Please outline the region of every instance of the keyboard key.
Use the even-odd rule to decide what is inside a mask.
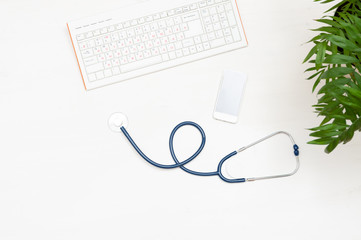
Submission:
[[[169,52],[169,57],[171,60],[176,58],[176,54],[175,51],[171,51],[173,52]]]
[[[184,6],[183,8],[183,12],[187,12],[191,10],[190,7],[191,6]]]
[[[171,43],[167,45],[167,50],[170,51],[174,51],[175,49],[175,47],[173,43]]]
[[[126,72],[133,71],[137,69],[143,68],[149,66],[162,62],[162,57],[160,56],[155,56],[143,60],[131,63],[125,65],[121,65],[120,68],[121,72],[125,73]]]
[[[209,41],[208,40],[208,36],[205,34],[201,36],[202,43],[203,42]]]
[[[84,65],[87,66],[95,64],[99,61],[98,60],[96,56],[92,56],[94,57],[91,57],[83,59]]]
[[[188,24],[184,23],[180,25],[181,31],[187,31],[188,29]]]
[[[136,58],[134,54],[130,54],[128,57],[128,62],[131,63],[136,61]],[[122,72],[124,72],[123,70]]]
[[[169,60],[169,56],[166,52],[165,54],[162,54],[161,56],[163,60],[164,61],[168,61]]]
[[[235,26],[231,28],[232,34],[234,41],[240,41],[241,39],[239,31],[237,27]]]
[[[214,15],[218,13],[217,12],[216,7],[213,7],[209,8],[209,13],[210,15]]]
[[[146,50],[145,52],[144,50],[144,58],[148,58],[152,56],[152,54],[150,50]]]
[[[182,14],[182,18],[183,22],[187,22],[192,21],[198,19],[199,19],[199,15],[198,12],[190,12],[190,13],[183,15]]]
[[[205,50],[206,50],[210,49],[210,45],[209,42],[205,42],[204,44],[203,42],[203,46]]]
[[[117,49],[117,45],[116,42],[112,42],[109,44],[110,50],[114,50]]]
[[[177,49],[182,49],[182,47],[183,47],[181,42],[179,42],[181,41],[177,42],[174,44],[176,49],[179,50]]]
[[[211,19],[213,23],[219,22],[219,19],[218,15],[213,15],[212,14]]]
[[[120,74],[120,70],[119,67],[113,67],[112,70],[113,75],[119,75]]]
[[[204,50],[203,45],[202,44],[198,44],[197,46],[196,44],[197,51],[200,52]]]
[[[154,46],[152,41],[147,41],[145,45],[147,49],[150,49],[154,47],[152,46]]]
[[[209,12],[208,9],[202,9],[201,12],[202,17],[205,17],[209,16]]]
[[[223,31],[221,30],[219,30],[215,32],[217,38],[219,38],[223,37]]]
[[[200,2],[199,3],[199,7],[202,8],[207,6],[207,5],[206,1],[202,1]]]
[[[163,20],[161,21],[159,21],[158,24],[159,28],[162,29],[167,27],[167,25],[165,21]]]
[[[181,24],[182,22],[182,21],[181,17],[178,16],[173,19],[174,20],[174,24]]]
[[[188,47],[192,45],[194,45],[194,40],[190,38],[191,39],[187,39],[183,40],[183,41],[182,44],[183,42],[183,47]]]
[[[139,60],[143,60],[144,58],[144,53],[143,52],[139,52],[136,54],[136,58],[139,62]]]
[[[101,62],[105,61],[105,59],[106,59],[104,54],[100,54],[99,56],[98,54],[98,61]]]
[[[214,4],[214,0],[207,0],[207,5],[213,5]]]
[[[173,18],[170,18],[166,20],[166,23],[168,27],[170,27],[174,25],[174,21]]]
[[[224,38],[220,38],[218,39],[212,40],[210,43],[211,48],[214,48],[219,47],[223,45],[225,45],[225,43],[226,43]]]
[[[159,15],[161,15],[161,18],[166,18],[168,16],[167,12],[163,12]]]
[[[190,53],[190,52],[188,48],[183,48],[182,51],[184,56],[188,56]]]
[[[104,77],[111,77],[112,76],[112,72],[111,69],[106,69],[108,70],[104,70]]]
[[[153,56],[159,55],[160,53],[158,48],[154,48],[150,50],[152,51],[151,52]]]
[[[94,74],[88,74],[88,80],[91,81],[95,81],[96,79],[96,75]]]
[[[231,3],[227,3],[226,5],[225,3],[225,9],[228,10],[232,10],[232,6]]]
[[[112,62],[112,66],[119,66],[120,64],[120,60],[118,59],[114,59],[110,62]]]
[[[189,50],[190,48],[190,53],[193,54],[195,54],[197,51],[196,47],[193,45],[194,46],[190,46],[190,47]]]
[[[103,63],[96,63],[98,64],[91,65],[87,67],[86,66],[86,71],[88,74],[91,73],[97,72],[104,69]]]
[[[84,34],[80,34],[78,35],[77,36],[77,40],[80,41],[85,39],[85,35]]]
[[[130,22],[128,21],[123,23],[123,27],[126,28],[130,27]]]
[[[175,25],[173,28],[173,32],[175,33],[179,33],[181,30],[181,29],[179,25]]]
[[[215,8],[217,8],[217,12],[220,13],[224,12],[225,10],[223,5],[219,5]]]
[[[226,44],[229,44],[233,42],[233,40],[232,36],[228,36],[226,37],[225,38]]]
[[[84,42],[79,45],[79,46],[81,50],[84,50],[88,48],[87,44],[88,43]]]
[[[178,41],[183,40],[185,39],[184,33],[179,33],[175,36],[177,36],[177,40],[180,40]]]
[[[130,22],[132,27],[133,26],[134,26],[138,24],[138,21],[135,19]]]
[[[224,28],[230,27],[229,26],[229,25],[228,21],[222,21],[221,23],[221,27]]]
[[[176,9],[175,10],[175,14],[179,14],[183,13],[183,9],[182,8],[178,8]]]
[[[171,10],[167,12],[168,16],[171,16],[175,14],[175,10],[173,10],[175,9]]]
[[[96,72],[96,76],[98,80],[103,79],[104,78],[104,74],[103,71],[98,71],[100,72]]]
[[[203,28],[200,20],[196,20],[194,21],[188,22],[188,31],[185,31],[184,33],[186,38],[194,37],[194,36],[198,35],[203,34]]]
[[[111,61],[108,61],[104,63],[104,66],[106,69],[112,67]]]
[[[226,12],[228,19],[229,25],[231,26],[236,25],[236,21],[232,10]]]
[[[124,56],[120,58],[120,63],[123,64],[127,64],[128,62],[127,57]]]
[[[201,37],[200,36],[196,36],[195,38],[194,36],[194,40],[195,44],[198,44],[202,42],[201,39]]]
[[[119,32],[119,38],[122,39],[128,38],[127,37],[127,35],[125,31],[121,31],[123,32]]]
[[[119,40],[119,36],[118,33],[114,33],[112,34],[111,35],[111,40],[114,42]]]
[[[130,51],[128,47],[126,47],[122,49],[122,55],[125,56],[131,53],[130,52]]]
[[[197,8],[197,5],[195,4],[191,4],[190,7],[191,10],[193,10]]]
[[[176,57],[179,58],[183,56],[183,54],[182,50],[178,50],[174,53],[176,53]]]
[[[112,52],[108,52],[105,54],[106,58],[107,59],[113,59],[113,53]]]
[[[82,54],[83,58],[87,58],[93,56],[93,50],[92,49],[89,49],[82,51]]]
[[[85,37],[88,38],[93,37],[93,33],[91,32],[87,32],[89,33],[86,33]]]
[[[116,29],[118,30],[123,29],[123,25],[124,24],[120,23],[116,25]]]

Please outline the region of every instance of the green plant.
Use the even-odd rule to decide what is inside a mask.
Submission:
[[[309,52],[304,61],[313,65],[305,71],[313,73],[307,80],[314,79],[314,83],[312,91],[318,90],[318,103],[314,106],[315,110],[323,119],[319,126],[311,129],[311,136],[317,138],[309,142],[310,144],[327,145],[325,152],[330,153],[341,143],[347,143],[353,138],[354,134],[357,130],[361,131],[361,39],[361,0],[343,0],[324,13],[326,14],[336,9],[335,15],[327,15],[315,21],[325,24],[324,26],[312,30],[320,33],[308,42],[314,42],[314,46]],[[332,2],[335,0],[314,0],[315,2],[326,3]]]

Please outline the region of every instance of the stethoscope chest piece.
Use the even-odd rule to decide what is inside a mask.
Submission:
[[[126,115],[122,113],[118,112],[114,112],[109,118],[108,121],[108,125],[111,130],[115,132],[121,132],[121,127],[127,127],[128,125],[128,119]]]

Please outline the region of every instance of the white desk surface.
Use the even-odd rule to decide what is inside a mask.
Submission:
[[[361,134],[357,133],[351,143],[338,147],[330,156],[323,152],[324,147],[305,144],[310,140],[308,128],[316,126],[320,122],[310,106],[316,102],[316,96],[311,93],[312,83],[304,79],[308,76],[302,72],[308,67],[301,64],[311,45],[303,44],[315,34],[308,30],[318,25],[312,20],[320,17],[327,6],[304,0],[293,1],[281,0],[238,0],[250,47],[89,92],[84,90],[65,23],[70,20],[121,6],[125,2],[116,0],[90,1],[5,0],[0,3],[1,34],[0,41],[0,239],[158,239],[361,239],[361,159],[360,154]],[[196,170],[215,170],[219,160],[228,153],[274,131],[285,130],[291,132],[300,147],[301,157],[301,170],[293,177],[252,183],[226,184],[217,177],[195,177],[177,169],[165,171],[155,168],[141,160],[122,135],[108,131],[107,120],[110,114],[119,111],[127,113],[130,123],[128,129],[145,152],[161,163],[171,163],[168,147],[168,136],[174,125],[185,120],[195,121],[203,127],[208,137],[205,149],[190,167]],[[240,177],[248,177],[291,170],[294,164],[287,141],[279,136],[279,140],[263,144],[258,150],[239,155],[229,163],[230,171]],[[249,77],[238,124],[234,125],[212,120],[212,113],[223,68],[247,72]],[[197,132],[185,128],[176,138],[176,150],[182,158],[192,153],[199,143]]]

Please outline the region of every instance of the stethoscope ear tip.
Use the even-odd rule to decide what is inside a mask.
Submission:
[[[114,112],[116,113],[111,114],[108,120],[108,125],[111,131],[112,130],[114,132],[121,132],[121,127],[127,127],[128,123],[128,119],[126,115],[122,113],[118,112]]]

